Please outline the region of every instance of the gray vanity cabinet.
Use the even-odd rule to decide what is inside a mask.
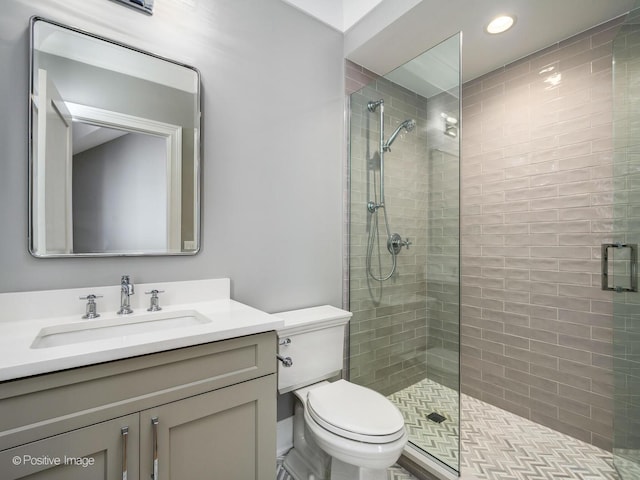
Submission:
[[[133,414],[128,416],[86,427],[0,452],[0,478],[7,480],[27,479],[31,480],[138,480],[138,460],[137,455],[139,414]],[[127,438],[127,461],[123,462],[124,437],[122,433],[122,427],[128,427]],[[128,476],[124,475],[128,470]]]
[[[199,480],[209,478],[229,480],[271,480],[275,479],[276,379],[276,332],[258,334],[38,376],[0,384],[0,479],[5,480],[25,479],[34,480]]]

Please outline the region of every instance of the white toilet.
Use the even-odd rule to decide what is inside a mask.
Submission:
[[[279,354],[278,387],[280,394],[293,391],[298,400],[295,407],[293,444],[284,461],[284,466],[296,480],[386,480],[386,469],[395,463],[400,456],[407,442],[407,435],[402,414],[387,398],[372,390],[343,380],[332,382],[325,381],[340,374],[343,364],[345,328],[352,313],[330,306],[321,306],[275,314],[284,320],[284,327],[279,330]]]

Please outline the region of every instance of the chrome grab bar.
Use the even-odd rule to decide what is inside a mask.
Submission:
[[[626,292],[638,292],[637,271],[637,244],[609,243],[601,245],[601,290],[614,291],[619,293]],[[629,263],[629,287],[613,286],[609,286],[609,248],[621,249],[626,248],[630,248]]]

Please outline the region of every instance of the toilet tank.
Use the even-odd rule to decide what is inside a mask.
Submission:
[[[345,329],[353,313],[328,305],[278,313],[274,314],[284,321],[284,326],[278,330],[279,344],[279,354],[283,357],[290,357],[293,364],[289,367],[285,367],[282,362],[278,362],[278,389],[281,394],[336,376],[342,370],[343,364]]]

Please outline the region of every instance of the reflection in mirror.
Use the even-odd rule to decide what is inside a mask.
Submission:
[[[30,192],[30,252],[36,256],[166,255],[197,253],[199,246],[199,74],[194,69],[42,19],[34,18],[32,22]]]
[[[167,217],[167,171],[164,159],[165,153],[165,140],[161,137],[77,122],[73,122],[73,162],[72,185],[73,245],[75,253],[91,253],[107,251],[125,251],[129,249],[140,251],[166,251],[169,247],[169,221]],[[126,230],[118,227],[127,223],[131,225]],[[108,187],[117,184],[118,189]],[[121,196],[120,191],[128,192]]]

